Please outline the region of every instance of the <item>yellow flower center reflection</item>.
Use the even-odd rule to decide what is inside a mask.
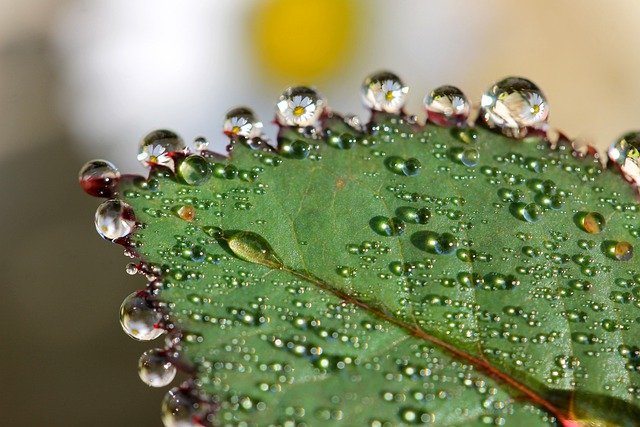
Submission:
[[[303,114],[305,110],[304,108],[300,106],[296,106],[293,110],[293,115],[297,117],[299,117]]]
[[[356,0],[269,0],[257,4],[254,19],[253,32],[255,51],[258,58],[272,75],[287,81],[295,81],[307,84],[336,70],[341,63],[346,61],[349,55],[355,53],[356,43],[355,39],[356,11]]]

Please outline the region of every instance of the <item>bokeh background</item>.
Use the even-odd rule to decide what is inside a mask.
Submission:
[[[118,306],[125,296],[144,285],[142,278],[125,275],[122,248],[99,239],[91,222],[98,201],[83,194],[77,184],[77,171],[87,159],[108,158],[126,172],[143,172],[135,160],[137,142],[149,129],[169,127],[189,141],[202,134],[220,149],[225,143],[220,128],[226,109],[241,104],[252,106],[265,123],[272,120],[274,100],[288,84],[314,84],[336,110],[364,114],[359,98],[359,84],[367,73],[384,68],[397,72],[410,87],[408,110],[424,117],[421,104],[424,93],[441,84],[457,84],[474,102],[493,81],[508,75],[527,75],[545,91],[551,106],[551,123],[571,135],[603,148],[624,131],[640,127],[640,1],[603,0],[514,2],[507,0],[461,1],[393,0],[0,0],[0,311],[0,426],[160,426],[159,407],[164,390],[149,389],[136,378],[137,356],[152,345],[128,340],[118,325]]]

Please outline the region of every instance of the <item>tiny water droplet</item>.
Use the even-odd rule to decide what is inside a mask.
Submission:
[[[390,113],[399,113],[404,105],[409,88],[402,82],[398,76],[390,72],[384,71],[369,75],[364,81],[362,85],[362,98],[365,106],[376,111],[382,111]]]
[[[280,138],[278,142],[279,153],[286,157],[297,159],[303,159],[308,157],[310,153],[311,149],[310,145],[306,142],[302,140],[296,140],[292,141],[286,138]]]
[[[481,103],[484,119],[488,126],[500,128],[505,135],[518,138],[526,136],[527,128],[538,128],[545,124],[548,116],[549,110],[546,98],[540,89],[532,82],[522,77],[508,77],[492,85],[482,96]]]
[[[605,241],[602,245],[602,249],[606,256],[612,259],[621,261],[625,261],[630,260],[633,256],[633,246],[631,243],[624,241]]]
[[[464,93],[458,88],[453,86],[445,85],[437,88],[430,92],[424,99],[424,105],[427,112],[427,119],[436,124],[442,126],[459,126],[464,125],[468,118],[470,111],[470,105]]]
[[[184,206],[180,206],[177,210],[177,214],[182,220],[187,221],[192,221],[194,220],[196,215],[196,211],[194,207],[191,205],[182,205]]]
[[[543,211],[541,207],[534,203],[513,202],[510,206],[510,212],[517,218],[524,221],[532,223],[541,220],[543,216]]]
[[[112,163],[105,160],[97,159],[85,163],[79,172],[79,182],[84,191],[91,196],[100,197],[112,197],[115,193],[115,189],[117,185],[120,175],[119,171]]]
[[[163,387],[171,383],[176,376],[177,370],[175,366],[168,359],[166,351],[162,349],[152,349],[143,353],[139,359],[138,364],[138,373],[141,380],[146,384],[153,387]]]
[[[230,110],[226,113],[222,131],[228,136],[232,138],[237,137],[241,137],[249,139],[259,137],[262,132],[263,125],[256,117],[253,111],[246,107],[238,107]]]
[[[224,233],[223,238],[232,252],[241,259],[250,262],[268,267],[274,269],[282,269],[284,265],[266,239],[256,233],[245,231],[233,231],[228,233]]]
[[[574,221],[579,228],[588,233],[593,234],[599,234],[604,230],[606,223],[605,219],[603,215],[597,212],[578,212],[574,217]]]
[[[276,116],[279,123],[286,126],[312,126],[317,123],[324,110],[325,105],[325,101],[315,90],[308,87],[299,86],[289,88],[283,92],[276,105]]]
[[[173,170],[175,165],[172,156],[172,152],[184,151],[185,145],[183,141],[178,135],[171,131],[162,129],[153,131],[146,135],[140,143],[137,158],[143,166],[161,165],[169,168]]]
[[[178,166],[177,174],[186,184],[196,186],[201,185],[208,181],[211,175],[209,164],[204,157],[197,155],[190,155],[181,160]]]
[[[209,141],[204,137],[200,136],[195,138],[193,144],[194,148],[198,151],[202,151],[207,149],[209,145]]]
[[[125,298],[120,308],[120,323],[125,333],[136,340],[145,341],[152,340],[160,336],[165,331],[157,326],[161,318],[161,314],[152,307],[142,292],[134,292]]]
[[[609,159],[619,165],[622,172],[630,179],[640,184],[640,132],[635,132],[630,132],[624,135],[617,141],[609,147],[608,152]]]
[[[474,167],[478,165],[480,157],[480,154],[478,150],[474,148],[466,148],[456,147],[451,149],[451,153],[453,160],[464,165],[468,167]]]
[[[124,202],[116,199],[112,199],[102,203],[97,209],[95,215],[95,226],[99,235],[104,238],[111,241],[128,236],[133,230],[135,226],[135,219],[132,208]]]

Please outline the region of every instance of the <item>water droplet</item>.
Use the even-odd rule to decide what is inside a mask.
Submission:
[[[194,139],[193,145],[196,150],[201,151],[202,151],[207,149],[209,145],[209,141],[204,137],[203,136],[199,136]]]
[[[196,427],[206,425],[211,425],[210,417],[215,411],[215,405],[201,400],[188,391],[183,388],[174,387],[165,396],[162,403],[161,416],[162,421],[165,427]]]
[[[468,167],[474,167],[478,165],[480,157],[480,154],[478,150],[474,148],[465,148],[457,147],[450,150],[453,160],[464,165]]]
[[[208,181],[211,175],[211,171],[209,167],[209,164],[206,159],[198,155],[190,155],[180,161],[177,172],[178,176],[187,184],[196,186],[201,185]]]
[[[397,174],[407,176],[414,176],[418,174],[422,166],[419,160],[415,158],[403,159],[400,157],[394,156],[390,156],[385,160],[385,164],[389,170]]]
[[[274,269],[282,269],[284,265],[266,239],[256,233],[245,231],[232,231],[224,234],[222,238],[227,244],[230,250],[241,259],[250,262],[268,267]]]
[[[599,234],[604,230],[605,226],[605,219],[603,215],[597,212],[578,212],[574,217],[574,221],[579,228],[588,233],[593,234]]]
[[[403,234],[405,230],[406,226],[404,222],[398,218],[390,218],[382,216],[375,216],[370,221],[370,226],[377,234],[388,237],[393,236],[398,236]]]
[[[311,149],[310,145],[306,142],[302,140],[296,140],[292,141],[286,138],[280,138],[278,142],[279,151],[283,156],[296,159],[303,159],[308,157],[310,153]]]
[[[142,292],[134,292],[125,298],[120,308],[120,323],[125,333],[136,340],[145,341],[153,340],[161,335],[165,331],[157,326],[161,319],[161,314],[152,307]]]
[[[621,137],[618,141],[611,145],[608,150],[608,155],[609,159],[619,165],[622,172],[630,179],[640,184],[640,132],[629,132]]]
[[[166,350],[160,349],[152,349],[143,353],[139,359],[138,364],[138,373],[141,380],[146,384],[153,387],[163,387],[171,383],[176,376],[177,370],[175,366],[169,361]]]
[[[447,255],[455,252],[458,246],[458,241],[456,237],[449,233],[444,233],[440,234],[429,231],[421,231],[413,234],[411,238],[412,243],[419,249],[432,253],[442,255]]]
[[[517,218],[527,222],[536,222],[542,219],[543,215],[543,210],[537,204],[533,203],[514,202],[510,206],[510,212]]]
[[[357,140],[356,137],[349,133],[345,133],[341,134],[330,134],[327,139],[327,143],[332,146],[336,148],[343,149],[350,149],[355,145]]]
[[[146,135],[140,143],[137,158],[143,166],[161,165],[169,168],[173,170],[175,165],[172,157],[172,153],[184,150],[185,146],[184,142],[178,135],[171,131],[162,129],[153,131]]]
[[[633,247],[631,243],[624,241],[605,241],[602,245],[602,249],[606,256],[612,259],[623,261],[627,261],[633,257]]]
[[[183,205],[178,208],[176,214],[183,220],[188,221],[192,221],[195,219],[196,213],[195,208],[191,205]]]
[[[297,87],[288,88],[280,97],[276,105],[276,116],[278,121],[281,125],[292,126],[312,126],[316,124],[323,112],[325,105],[325,100],[314,90],[308,87],[299,86]]]
[[[528,128],[540,128],[547,120],[549,109],[545,96],[539,88],[532,82],[524,78],[516,77],[510,77],[499,81],[490,87],[482,96],[481,105],[483,112],[483,117],[488,126],[501,128],[504,134],[513,137],[525,137]]]
[[[95,215],[95,226],[99,235],[108,240],[114,240],[128,236],[133,230],[135,226],[135,219],[132,208],[126,203],[116,199],[112,199],[102,203],[97,209]]]
[[[248,139],[259,137],[262,132],[263,125],[256,117],[253,111],[246,107],[239,107],[229,110],[226,114],[223,126],[223,130],[226,135],[232,138],[237,137],[242,137]]]
[[[120,178],[120,174],[116,167],[110,162],[98,159],[87,162],[79,171],[79,182],[84,191],[91,196],[100,197],[112,197],[115,193],[115,189]]]
[[[364,103],[367,107],[377,111],[382,111],[390,113],[399,113],[404,105],[409,88],[401,81],[399,77],[390,72],[383,71],[369,75],[364,81],[362,87],[362,98]]]
[[[470,112],[470,105],[466,97],[462,91],[456,87],[445,85],[437,88],[430,92],[424,99],[424,103],[427,113],[427,119],[436,124],[442,126],[460,126],[465,124]]]

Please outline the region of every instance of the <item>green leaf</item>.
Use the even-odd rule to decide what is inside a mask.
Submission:
[[[335,117],[324,124],[332,132],[325,140],[306,138],[286,127],[280,137],[284,155],[234,144],[232,160],[210,156],[212,175],[202,180],[189,176],[190,185],[159,167],[147,179],[124,179],[120,184],[119,193],[143,225],[131,236],[131,244],[144,262],[143,268],[154,280],[150,286],[177,343],[181,365],[193,369],[194,387],[217,402],[208,422],[215,424],[387,426],[403,424],[547,426],[633,426],[640,421],[640,265],[637,252],[640,208],[632,188],[614,171],[602,168],[594,157],[579,158],[565,142],[553,150],[541,139],[512,140],[483,129],[466,130],[413,126],[396,117],[378,114],[379,129],[374,135],[357,133]],[[179,214],[194,207],[195,217]]]

